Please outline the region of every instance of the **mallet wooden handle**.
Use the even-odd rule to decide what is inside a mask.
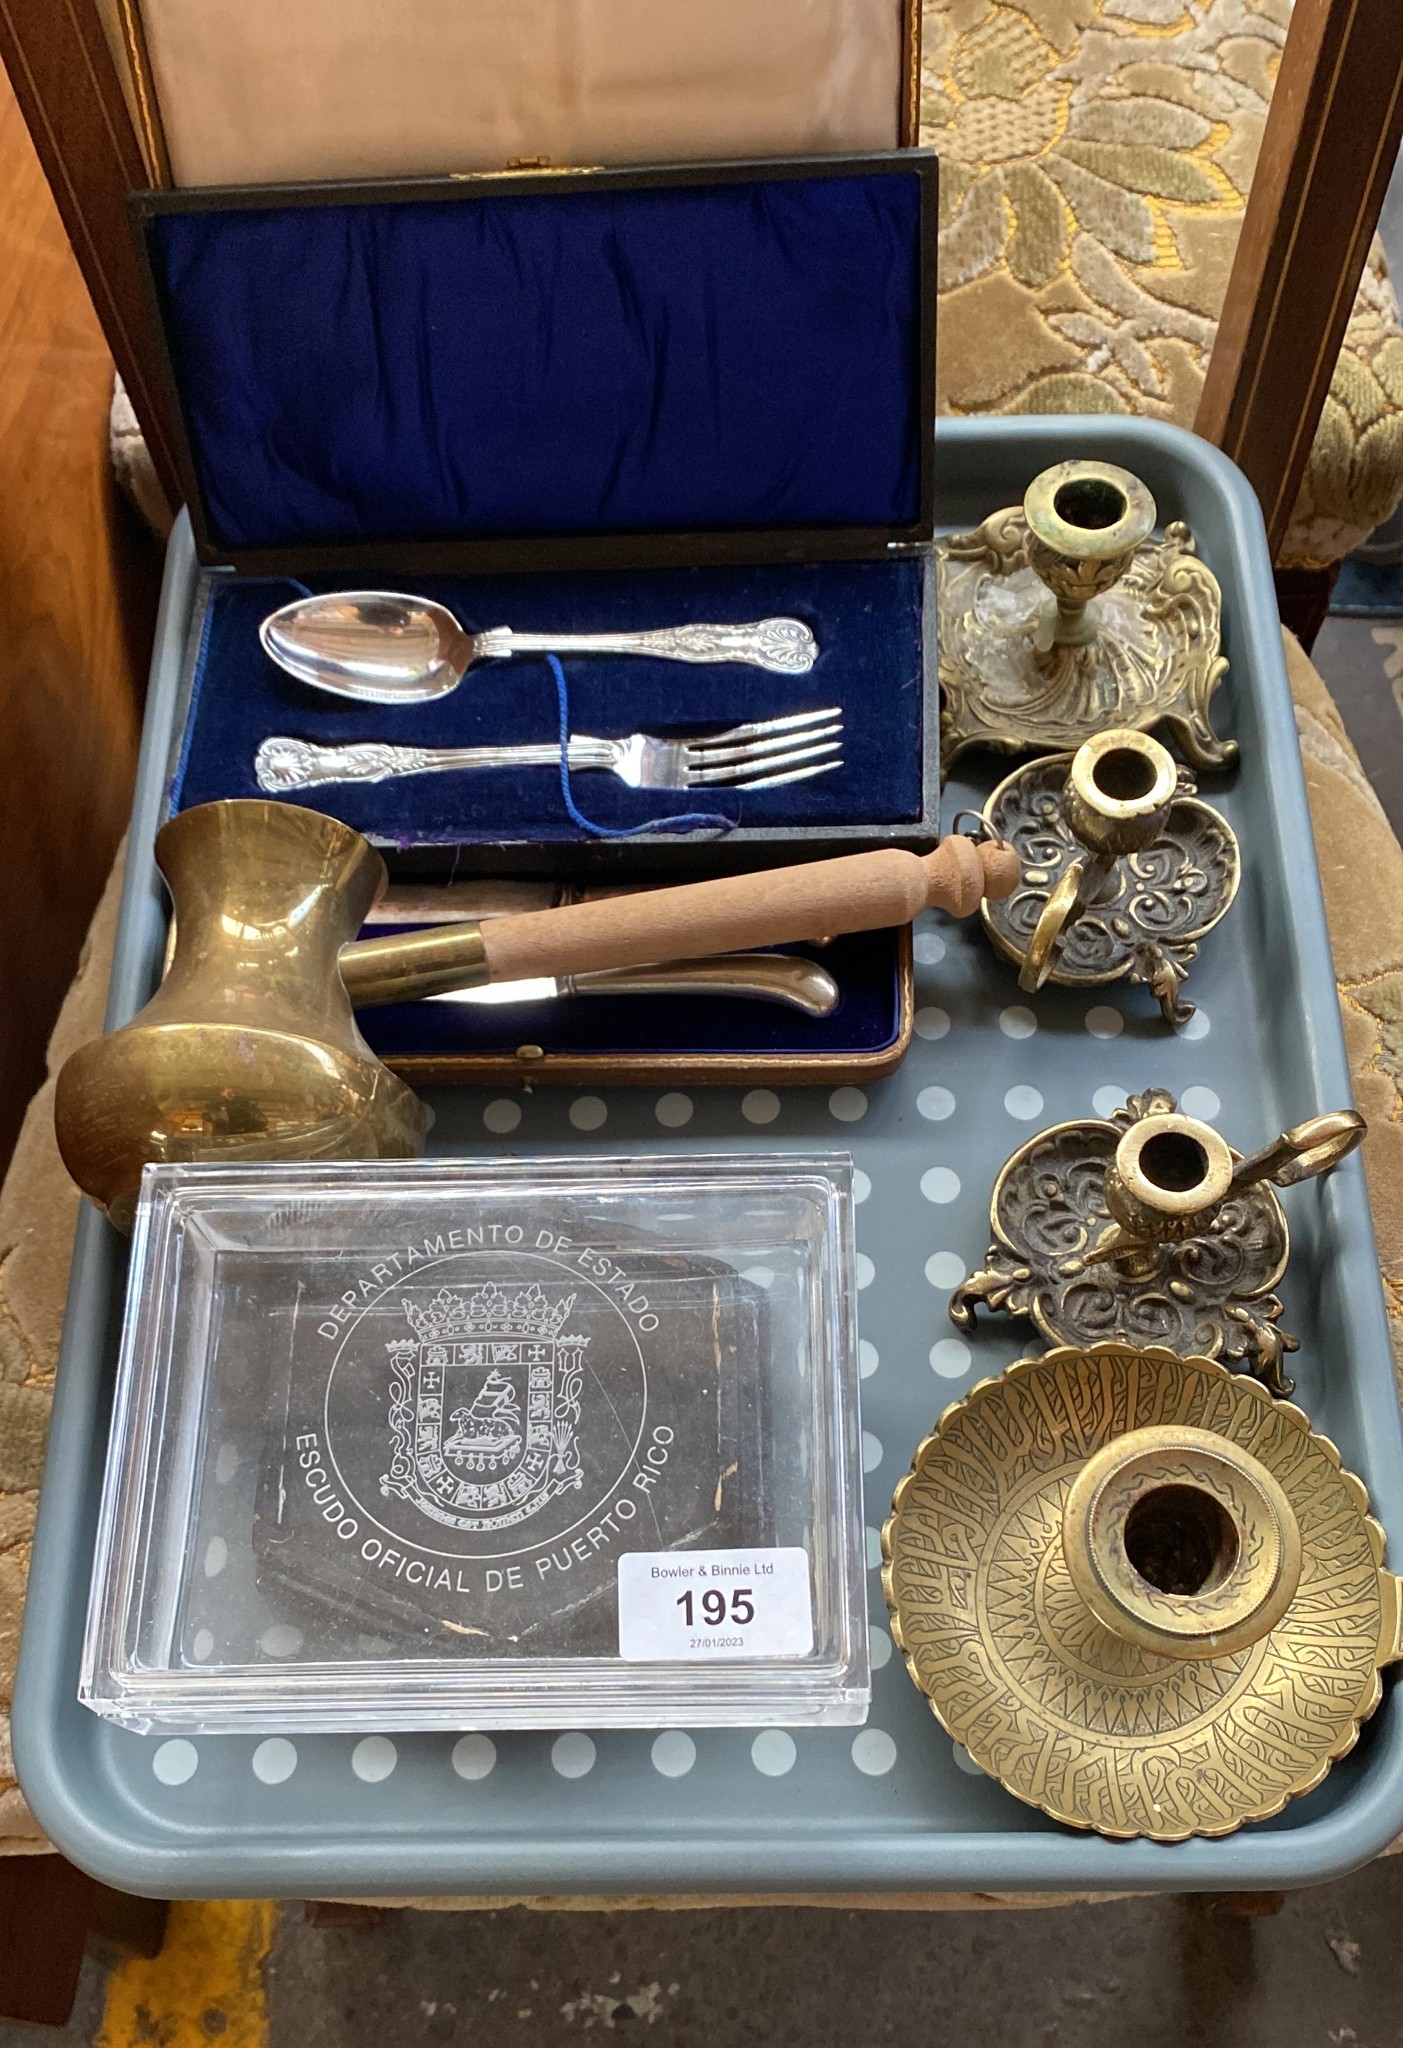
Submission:
[[[934,906],[957,916],[971,915],[985,895],[1007,896],[1019,880],[1019,862],[1013,849],[951,835],[928,857],[891,849],[494,918],[483,923],[358,942],[342,949],[341,970],[356,1005],[401,1000],[480,982],[563,976],[806,941],[908,923],[921,911]]]
[[[1008,894],[1018,880],[1018,862],[1011,849],[997,849],[954,835],[926,858],[893,849],[689,884],[602,902],[568,905],[540,913],[502,917],[482,927],[491,980],[565,974],[797,942],[908,923],[921,911],[935,906],[961,917],[973,913],[985,893]]]

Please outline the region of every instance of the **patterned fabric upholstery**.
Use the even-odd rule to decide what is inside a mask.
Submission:
[[[1289,0],[925,0],[922,138],[943,157],[939,405],[948,412],[1137,412],[1192,425],[1289,18]],[[1342,557],[1393,510],[1403,492],[1403,325],[1377,244],[1355,306],[1282,561],[1315,567]]]

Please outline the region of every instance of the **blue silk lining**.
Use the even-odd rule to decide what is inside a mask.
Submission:
[[[213,539],[228,548],[480,536],[910,524],[918,515],[920,178],[915,172],[592,191],[582,178],[566,190],[506,198],[476,189],[449,200],[257,207],[154,215],[147,228],[192,449]]]
[[[630,789],[602,772],[574,776],[575,801],[588,817],[614,829],[698,809],[723,814],[746,826],[807,827],[908,822],[922,815],[923,563],[893,560],[486,577],[403,577],[388,569],[379,584],[439,598],[470,628],[591,631],[794,615],[811,625],[821,652],[808,676],[787,677],[736,664],[694,665],[631,657],[574,656],[567,663],[572,724],[577,732],[615,738],[636,730],[689,733],[811,708],[840,706],[845,722],[842,769],[812,780],[763,791]],[[555,684],[542,658],[475,665],[455,692],[434,702],[393,709],[319,695],[276,668],[258,642],[258,623],[297,592],[276,580],[216,578],[211,592],[181,762],[170,796],[177,810],[222,797],[259,796],[252,763],[261,740],[278,733],[328,744],[370,739],[433,746],[533,743],[556,737],[558,716]],[[587,836],[568,816],[554,767],[420,776],[374,784],[327,785],[297,799],[396,846],[584,842]],[[336,588],[335,579],[311,577],[309,589]]]
[[[919,516],[921,179],[906,172],[591,191],[588,180],[522,197],[471,187],[450,199],[262,206],[157,214],[145,224],[210,537],[225,550],[530,535],[911,525]],[[396,569],[308,579],[312,589],[380,585],[438,597],[468,626],[587,631],[790,614],[807,620],[822,650],[813,672],[795,680],[744,667],[578,657],[567,661],[572,729],[597,734],[692,732],[834,703],[847,722],[841,772],[771,791],[632,791],[601,773],[575,777],[576,805],[608,829],[704,808],[751,827],[815,827],[913,822],[922,816],[923,565],[890,560],[490,577],[408,577]],[[212,589],[172,804],[259,794],[251,765],[260,740],[277,732],[330,743],[374,738],[429,746],[540,741],[556,732],[556,688],[543,660],[483,664],[447,699],[396,711],[317,696],[270,664],[256,639],[259,620],[294,594],[278,583],[229,578]],[[478,1053],[530,1041],[556,1052],[876,1053],[893,1042],[900,1016],[897,934],[843,938],[824,954],[844,993],[830,1019],[724,998],[583,998],[511,1009],[420,1003],[363,1013],[368,1040],[386,1055]],[[584,842],[553,768],[322,787],[301,799],[393,845],[486,847]]]

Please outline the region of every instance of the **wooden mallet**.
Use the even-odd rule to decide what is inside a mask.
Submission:
[[[74,1052],[58,1076],[55,1112],[59,1149],[74,1180],[122,1226],[131,1218],[143,1166],[148,1162],[405,1158],[422,1151],[428,1118],[414,1093],[376,1058],[356,1028],[352,1007],[408,1000],[481,984],[686,959],[905,924],[927,907],[969,916],[985,895],[1008,895],[1019,880],[1019,864],[1012,848],[950,836],[928,857],[890,849],[351,943],[386,882],[385,864],[358,833],[320,813],[275,801],[226,801],[188,810],[164,826],[154,848],[174,900],[177,942],[168,973],[147,1005],[127,1026]]]

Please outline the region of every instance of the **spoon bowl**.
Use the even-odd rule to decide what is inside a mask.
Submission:
[[[263,619],[259,640],[272,661],[309,687],[341,697],[388,705],[432,700],[453,691],[476,661],[539,653],[637,655],[695,663],[742,663],[789,675],[807,674],[819,656],[811,629],[800,620],[780,617],[739,624],[699,624],[618,633],[534,634],[501,627],[470,634],[445,607],[425,598],[392,592],[352,591],[300,598]]]
[[[269,615],[260,626],[260,641],[270,658],[299,681],[329,694],[381,704],[426,701],[448,694],[458,685],[474,657],[472,640],[446,608],[428,599],[387,592],[344,592],[298,600]]]

